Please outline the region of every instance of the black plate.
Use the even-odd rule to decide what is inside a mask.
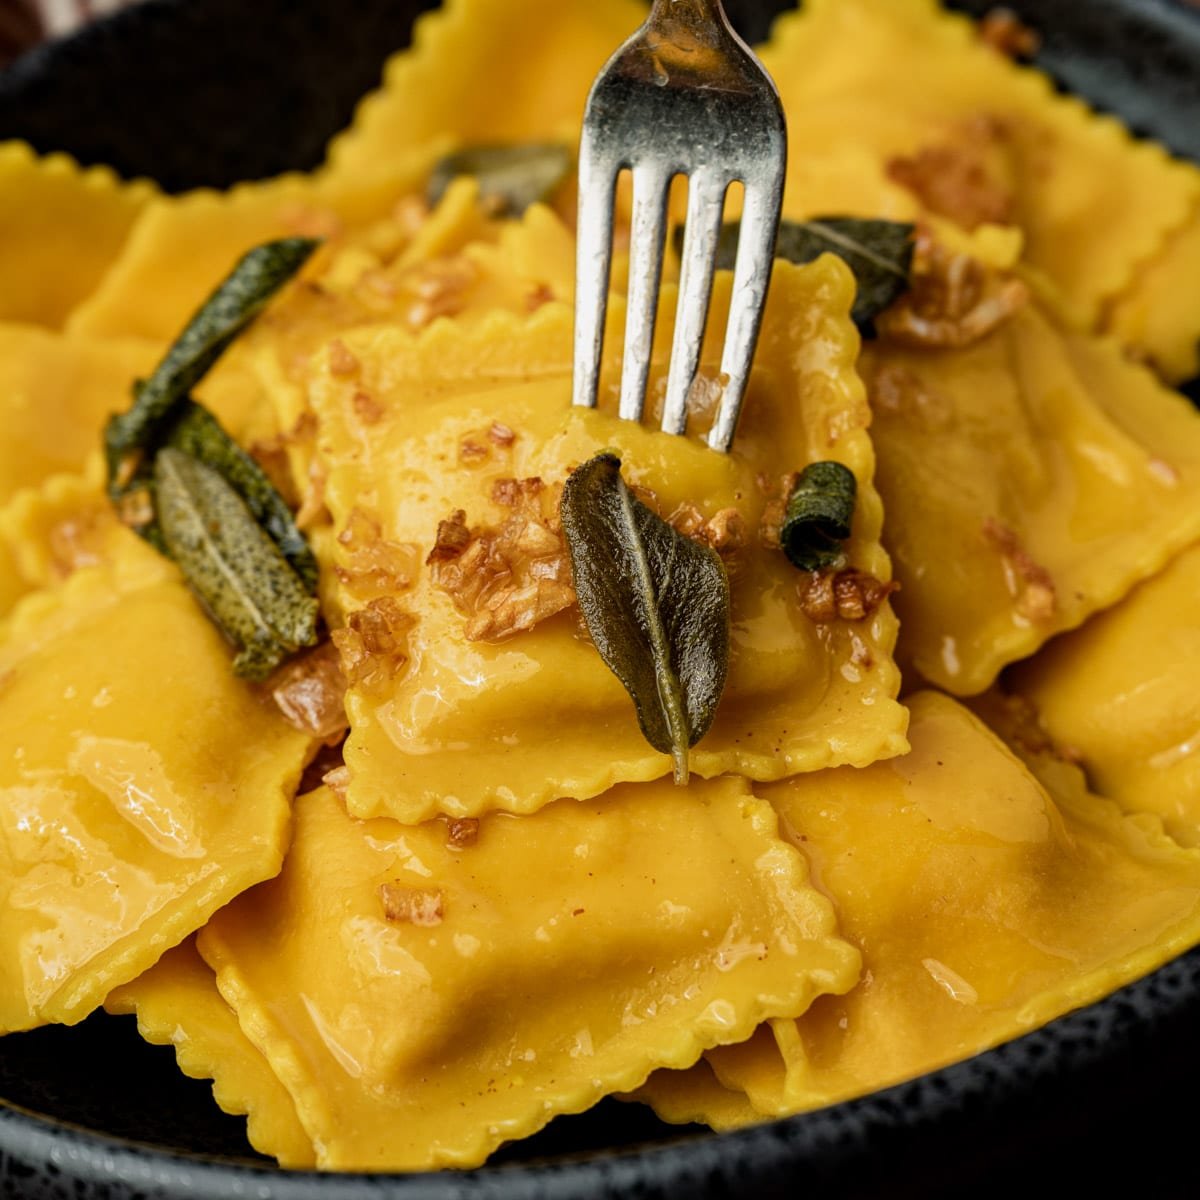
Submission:
[[[1154,1196],[1195,1195],[1190,1151],[1195,1137],[1192,1096],[1200,1073],[1200,949],[1099,1003],[985,1055],[857,1102],[723,1136],[663,1126],[642,1108],[607,1101],[587,1115],[561,1119],[476,1172],[430,1176],[331,1176],[281,1172],[247,1152],[242,1122],[216,1111],[207,1084],[179,1076],[171,1050],[142,1043],[131,1019],[95,1015],[74,1029],[52,1027],[0,1040],[0,1195],[23,1197],[356,1200],[394,1195],[405,1200],[763,1197],[775,1196],[924,1198],[1048,1192],[1055,1185],[1107,1195],[1122,1183]],[[67,150],[85,163],[108,162],[125,174],[153,176],[171,190],[230,183],[317,164],[327,137],[346,124],[358,97],[377,84],[385,54],[407,43],[414,18],[428,0],[150,0],[63,43],[41,48],[0,76],[0,139],[22,136],[42,151]],[[1038,62],[1066,86],[1200,162],[1200,16],[1172,0],[1008,0],[1045,35]],[[732,18],[750,40],[761,40],[782,0],[726,0]],[[957,6],[981,13],[991,0],[963,0]]]

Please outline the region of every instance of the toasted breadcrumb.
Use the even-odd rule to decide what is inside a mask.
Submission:
[[[447,829],[447,844],[450,848],[459,849],[474,845],[478,838],[480,822],[474,818],[461,818],[448,821]]]
[[[383,883],[379,889],[386,920],[397,923],[406,923],[424,927],[431,927],[441,924],[444,914],[443,893],[437,889],[421,889],[409,888],[396,883]]]
[[[1041,47],[1041,37],[1037,32],[1023,22],[1011,8],[999,7],[987,11],[978,23],[977,32],[983,42],[1001,54],[1014,59],[1031,59]]]
[[[390,682],[407,662],[407,635],[414,621],[394,597],[385,595],[348,614],[345,626],[331,633],[331,639],[340,654],[342,669],[348,685],[364,691],[378,690]]]
[[[1030,621],[1037,622],[1052,619],[1057,607],[1056,588],[1050,573],[1030,556],[1013,530],[992,517],[987,517],[983,525],[983,537],[1001,554],[1007,587],[1014,600],[1017,614]]]
[[[875,322],[880,337],[910,346],[935,349],[965,347],[988,335],[1028,301],[1028,288],[1020,280],[989,270],[969,256],[952,252],[935,241],[925,230],[918,234],[911,275],[911,289],[877,318]]]
[[[836,620],[861,621],[873,615],[888,596],[900,587],[896,581],[883,582],[868,573],[851,568],[835,571],[810,572],[798,585],[801,609],[810,620],[818,624],[828,624]]]
[[[269,683],[273,699],[284,717],[295,729],[325,741],[341,739],[348,727],[344,704],[346,682],[337,648],[327,640],[314,649],[292,660],[278,670]]]

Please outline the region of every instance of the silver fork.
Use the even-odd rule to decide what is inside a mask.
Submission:
[[[573,403],[591,408],[596,405],[611,259],[615,185],[620,171],[629,167],[634,182],[627,320],[619,417],[639,421],[643,412],[660,283],[669,184],[677,173],[690,176],[677,314],[662,421],[663,431],[681,435],[686,429],[689,393],[696,375],[707,316],[726,191],[733,181],[742,181],[745,192],[730,311],[722,360],[723,394],[708,440],[710,447],[727,453],[734,435],[764,308],[780,214],[786,157],[785,119],[775,86],[752,53],[730,27],[719,0],[655,0],[647,22],[614,55],[594,82],[586,107],[580,148]]]

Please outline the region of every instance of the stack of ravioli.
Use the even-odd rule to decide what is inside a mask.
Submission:
[[[570,194],[503,219],[461,178],[426,212],[419,203],[434,162],[464,145],[575,140],[590,79],[645,12],[634,0],[449,0],[419,31],[316,174],[175,197],[9,143],[0,153],[0,1031],[79,1021],[96,1008],[136,1014],[143,1037],[174,1044],[182,1071],[211,1079],[221,1108],[248,1116],[249,1142],[287,1167],[382,1170],[477,1166],[497,1147],[613,1094],[650,1104],[664,1118],[730,1128],[857,1096],[979,1052],[1104,995],[1200,941],[1200,439],[1200,415],[1170,386],[1195,373],[1200,319],[1200,173],[1089,112],[926,0],[813,0],[781,19],[760,54],[782,91],[791,137],[785,216],[846,215],[922,221],[955,250],[1025,283],[1029,299],[982,339],[940,349],[861,339],[850,319],[855,280],[840,258],[777,265],[741,428],[730,456],[614,417],[624,312],[617,264],[599,411],[569,409],[574,248]],[[641,735],[629,699],[568,610],[501,641],[475,641],[426,564],[441,522],[460,509],[471,526],[499,523],[498,480],[553,479],[607,447],[665,514],[689,504],[705,518],[732,508],[756,531],[775,480],[818,459],[844,463],[859,482],[846,565],[902,588],[867,617],[814,622],[785,556],[751,536],[731,559],[732,633],[728,684],[712,729],[693,751],[687,788]],[[104,497],[99,432],[238,256],[261,241],[299,233],[322,236],[324,246],[197,390],[241,444],[279,450],[320,562],[322,616],[336,632],[383,599],[404,616],[382,669],[350,674],[342,762],[230,669],[230,651],[172,565],[122,525]],[[957,220],[888,165],[970,137],[982,119],[1003,133],[988,152],[1012,202],[1002,220]],[[661,389],[673,331],[675,290],[664,285],[649,387]],[[730,285],[718,275],[704,363],[715,373]],[[380,899],[390,889],[434,899],[403,920]],[[330,783],[302,790],[301,776],[321,752]],[[519,87],[497,45],[525,46]]]

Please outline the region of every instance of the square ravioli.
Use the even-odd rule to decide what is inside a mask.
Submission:
[[[294,840],[281,876],[217,913],[198,941],[240,1023],[291,1094],[323,1168],[376,1170],[478,1165],[503,1141],[530,1135],[560,1113],[582,1111],[608,1093],[635,1088],[657,1066],[688,1067],[710,1046],[748,1036],[763,1016],[804,1011],[819,993],[847,990],[857,978],[858,953],[835,936],[831,907],[808,883],[803,860],[781,836],[771,806],[752,798],[742,780],[724,779],[678,788],[668,782],[625,786],[589,803],[563,800],[527,818],[497,813],[477,823],[435,821],[416,827],[350,818],[329,788],[298,798]]]
[[[1190,847],[1200,845],[1200,689],[1200,625],[1195,612],[1200,589],[1200,547],[1191,547],[1158,575],[1142,584],[1119,605],[1096,616],[1078,630],[1051,643],[1029,662],[1017,665],[1005,679],[1004,686],[1032,703],[1047,734],[1079,761],[1098,790],[1130,812],[1150,812],[1161,817],[1171,835]]]
[[[55,329],[60,328],[71,312],[94,290],[120,252],[137,217],[158,192],[149,182],[122,183],[108,167],[83,168],[63,153],[39,157],[23,141],[0,142],[0,320],[28,322]]]
[[[310,740],[287,725],[270,699],[232,676],[229,648],[169,565],[161,560],[139,572],[91,568],[77,572],[59,589],[26,597],[0,630],[0,723],[4,731],[0,770],[0,1031],[24,1029],[48,1022],[75,1023],[99,1005],[112,988],[137,976],[242,890],[278,872],[288,837],[289,803],[310,750]]]
[[[896,622],[886,601],[853,619],[810,620],[800,594],[811,578],[761,541],[758,532],[775,480],[816,460],[836,459],[855,473],[859,495],[846,555],[850,568],[883,582],[891,569],[878,541],[881,523],[864,393],[852,367],[859,340],[847,317],[854,283],[841,260],[829,257],[801,269],[779,261],[734,452],[718,456],[697,438],[673,437],[570,404],[571,311],[552,303],[527,320],[499,314],[466,333],[440,321],[418,340],[391,327],[348,334],[335,357],[323,354],[310,391],[337,537],[334,556],[342,615],[363,661],[348,662],[351,733],[345,749],[351,812],[420,822],[440,813],[470,817],[493,808],[527,813],[560,796],[591,797],[618,782],[654,779],[671,770],[671,760],[643,740],[630,699],[578,627],[572,590],[557,613],[533,626],[479,630],[425,566],[443,523],[460,510],[470,524],[503,522],[520,480],[534,480],[549,496],[571,469],[604,448],[617,447],[629,482],[652,491],[663,515],[691,504],[702,522],[733,513],[749,532],[731,559],[732,625],[729,678],[712,729],[691,752],[691,769],[705,777],[733,771],[762,780],[841,763],[860,765],[904,751],[907,714],[895,701],[899,680],[891,655]],[[665,288],[649,389],[660,389],[670,346],[673,289]],[[624,315],[614,302],[601,390],[612,395]],[[728,307],[729,277],[721,273],[715,291],[708,346],[719,345]]]
[[[910,697],[912,753],[861,771],[845,769],[756,788],[775,805],[782,825],[808,858],[815,882],[832,898],[844,935],[863,950],[863,980],[850,994],[820,997],[799,1021],[777,1021],[743,1045],[719,1048],[707,1056],[722,1084],[743,1090],[761,1114],[776,1115],[810,1109],[897,1083],[1021,1035],[1072,1009],[1088,1004],[1159,966],[1200,940],[1200,853],[1181,849],[1153,820],[1123,816],[1113,803],[1088,793],[1079,770],[1051,759],[1035,760],[1036,775],[972,714],[945,695],[927,691]]]
[[[108,340],[84,337],[69,337],[30,325],[0,323],[0,505],[19,489],[36,485],[53,473],[81,470],[88,456],[99,448],[101,429],[107,416],[127,406],[133,382],[151,371],[161,354],[160,344],[139,339]]]
[[[990,686],[1000,669],[1119,599],[1200,534],[1200,417],[1186,399],[1162,386],[1146,368],[1125,360],[1116,342],[1062,329],[1041,305],[1030,301],[985,338],[962,349],[909,349],[883,339],[865,346],[861,366],[873,406],[878,485],[887,511],[886,540],[901,587],[895,602],[902,628],[898,656],[927,680],[959,695],[974,695]]]
[[[143,975],[111,992],[103,1005],[109,1014],[136,1014],[139,1034],[150,1043],[172,1046],[181,1072],[192,1078],[212,1079],[214,1098],[223,1112],[247,1117],[247,1138],[254,1148],[277,1159],[282,1167],[302,1169],[316,1165],[313,1145],[299,1122],[294,1103],[262,1055],[241,1030],[235,1014],[220,995],[214,974],[189,940],[171,949]]]
[[[788,120],[790,176],[784,211],[789,215],[814,215],[803,184],[814,160],[846,160],[846,147],[874,158],[874,171],[863,176],[862,195],[873,195],[883,184],[901,182],[920,200],[922,210],[946,216],[969,228],[983,223],[1016,224],[1025,232],[1027,261],[1048,275],[1091,322],[1099,316],[1102,304],[1127,287],[1137,266],[1153,257],[1200,199],[1200,171],[1170,159],[1160,145],[1136,141],[1115,119],[1091,113],[1080,100],[1056,94],[1050,79],[1035,70],[1017,65],[985,44],[969,19],[943,11],[936,0],[807,0],[799,13],[782,16],[760,56],[778,85]]]

